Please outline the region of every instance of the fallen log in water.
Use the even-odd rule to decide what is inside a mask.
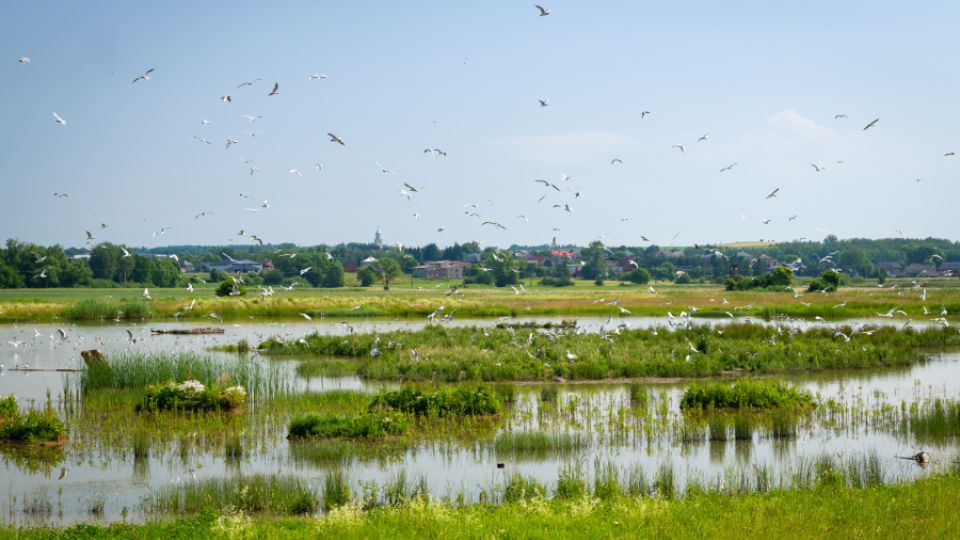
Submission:
[[[165,329],[151,329],[151,333],[155,335],[191,335],[214,334],[224,334],[225,332],[224,328],[206,327],[200,328]]]

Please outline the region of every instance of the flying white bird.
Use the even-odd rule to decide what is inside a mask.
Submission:
[[[298,176],[302,179],[303,178],[303,174],[300,170],[295,168],[292,168],[288,170],[289,175],[290,174],[296,175]]]
[[[236,89],[243,88],[241,87],[247,86],[251,86],[255,83],[261,80],[262,80],[262,78],[258,78],[251,81],[245,81],[236,86]]]
[[[154,68],[150,68],[141,75],[133,79],[132,83],[135,83],[140,80],[150,80],[150,75],[154,70]]]
[[[698,138],[697,142],[705,142],[710,140],[710,135],[711,134],[707,133]]]
[[[66,121],[55,112],[52,113],[56,123],[62,125],[62,126],[66,126]]]
[[[679,143],[676,143],[671,145],[671,148],[675,148],[679,149],[682,153],[685,153],[685,149],[683,144]]]
[[[546,16],[550,14],[550,13],[549,9],[541,5],[535,5],[535,6],[539,11],[540,12],[539,16]]]
[[[734,162],[729,165],[720,169],[720,173],[732,170],[738,163],[739,162]]]
[[[779,186],[778,188],[774,189],[771,193],[766,196],[766,199],[770,199],[775,197],[779,191],[780,190]]]
[[[343,146],[345,146],[345,144],[344,140],[335,134],[330,132],[326,133],[330,137],[330,141],[333,142],[337,143]]]
[[[318,72],[318,73],[311,74],[308,78],[308,80],[319,80],[326,79],[327,75]]]
[[[544,99],[538,99],[539,106],[541,107],[545,107],[549,106],[549,104],[548,100]]]
[[[225,95],[220,98],[221,101],[226,103],[228,102],[232,102],[232,97],[229,95]]]
[[[870,128],[875,126],[879,120],[879,118],[877,118],[866,124],[862,131],[865,131]]]
[[[275,84],[271,90],[268,94],[268,96],[272,96],[280,94],[279,93],[279,83],[275,81]]]
[[[240,141],[230,138],[228,138],[225,145],[225,149],[229,149],[231,145],[236,144]]]
[[[18,58],[18,62],[22,64],[28,64],[31,62],[31,58],[25,56]]]

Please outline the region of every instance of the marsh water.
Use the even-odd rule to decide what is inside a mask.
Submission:
[[[475,501],[496,491],[513,472],[534,478],[551,488],[562,471],[577,468],[590,480],[603,469],[642,477],[651,483],[658,471],[670,470],[678,492],[693,484],[722,490],[748,476],[768,475],[774,486],[790,486],[824,456],[839,461],[872,457],[879,463],[884,481],[904,481],[939,470],[957,458],[957,436],[919,439],[895,419],[910,404],[960,397],[960,353],[937,354],[909,368],[777,376],[812,392],[822,405],[798,421],[795,438],[772,437],[764,418],[756,421],[747,436],[713,435],[720,429],[734,433],[734,419],[723,422],[687,418],[678,407],[686,382],[648,383],[646,412],[636,412],[628,384],[517,385],[517,401],[506,408],[500,420],[477,436],[424,442],[388,452],[362,453],[333,461],[312,458],[308,443],[287,442],[284,418],[269,419],[239,436],[243,452],[227,459],[223,445],[186,445],[169,437],[151,443],[148,453],[113,446],[106,434],[83,434],[84,444],[68,441],[63,447],[36,451],[0,446],[0,519],[10,523],[63,523],[146,519],[140,504],[144,497],[166,486],[215,478],[274,473],[299,476],[317,491],[334,468],[343,471],[356,492],[362,483],[386,484],[400,477],[425,483],[431,495]],[[224,335],[151,335],[150,328],[217,326],[221,324],[123,323],[100,325],[0,325],[0,395],[15,395],[22,406],[59,403],[82,369],[81,350],[99,348],[105,352],[192,352],[235,360],[235,354],[209,352],[210,346],[232,344],[244,339],[253,344],[276,334],[295,339],[312,332],[342,334],[352,331],[346,323],[327,321],[223,324]],[[302,377],[296,367],[307,359],[253,356],[280,374],[295,393],[347,389],[373,393],[390,384],[366,382],[356,377]],[[497,433],[537,431],[578,435],[584,444],[565,452],[498,452],[494,444]],[[423,328],[423,321],[363,321],[350,323],[356,333]],[[922,448],[935,457],[928,467],[897,458]],[[615,319],[636,328],[666,324],[663,318]],[[599,319],[579,319],[579,326],[593,330],[612,321]],[[452,325],[495,325],[497,320],[454,320]],[[548,385],[557,388],[557,398],[543,402],[540,391]],[[698,320],[696,324],[724,324],[726,320]]]

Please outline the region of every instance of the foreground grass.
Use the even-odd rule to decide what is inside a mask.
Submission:
[[[253,519],[241,513],[222,515],[207,513],[193,518],[142,525],[77,526],[67,529],[0,530],[0,537],[45,539],[62,538],[498,538],[609,538],[632,537],[708,538],[903,538],[908,537],[955,538],[960,521],[954,509],[960,494],[960,478],[954,475],[928,477],[911,485],[881,486],[859,489],[792,490],[734,497],[717,494],[691,495],[679,500],[621,497],[602,502],[591,498],[521,501],[494,506],[482,505],[463,507],[414,500],[395,507],[379,508],[366,512],[352,506],[340,508],[321,518]]]
[[[426,282],[416,285],[424,288],[392,288],[389,292],[376,288],[301,289],[292,292],[278,291],[274,296],[262,298],[254,293],[243,297],[215,297],[210,290],[151,289],[151,300],[142,299],[142,288],[100,289],[0,290],[0,321],[20,321],[138,319],[168,319],[179,312],[181,320],[209,320],[208,314],[214,312],[228,320],[248,319],[296,319],[302,312],[314,317],[382,317],[423,318],[442,305],[462,317],[537,316],[596,316],[617,315],[621,306],[638,316],[661,316],[694,306],[700,310],[693,316],[723,317],[728,310],[742,316],[765,317],[783,316],[834,319],[875,316],[893,309],[903,309],[911,318],[926,319],[921,309],[925,304],[933,314],[943,305],[951,315],[960,312],[960,289],[953,280],[931,286],[926,302],[907,284],[897,288],[844,288],[833,294],[805,294],[796,299],[792,291],[725,291],[721,286],[653,284],[654,293],[646,286],[609,284],[598,288],[588,281],[563,289],[530,287],[521,295],[509,288],[476,287],[461,288],[456,296],[448,296],[448,284],[438,287]],[[192,310],[185,309],[195,298],[197,302]]]

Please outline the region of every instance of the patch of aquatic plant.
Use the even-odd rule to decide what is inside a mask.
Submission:
[[[17,468],[33,474],[49,475],[67,458],[62,445],[20,445],[0,444],[0,456],[11,463]]]
[[[506,502],[528,501],[534,498],[546,496],[546,488],[536,478],[525,476],[519,473],[512,473],[504,487],[503,500]]]
[[[342,470],[338,469],[330,473],[325,476],[322,497],[323,509],[328,512],[338,507],[343,506],[349,503],[351,499],[350,485]]]
[[[507,432],[499,434],[493,444],[498,456],[504,455],[519,458],[541,458],[549,455],[573,453],[580,451],[589,446],[589,442],[587,438],[579,434],[563,433],[549,433],[541,431],[525,431],[521,432]]]
[[[13,395],[0,399],[0,442],[5,442],[25,444],[59,442],[63,441],[66,431],[63,422],[52,409],[48,407],[42,410],[30,409],[25,412],[19,410],[15,397]]]
[[[403,434],[409,427],[409,421],[403,413],[386,411],[377,411],[351,416],[345,415],[311,413],[293,418],[290,422],[289,431],[289,438],[360,438],[364,439],[379,438]]]
[[[909,417],[909,430],[919,441],[928,442],[941,442],[960,438],[960,402],[938,398],[923,406],[914,406]]]
[[[541,388],[539,396],[540,401],[546,403],[555,402],[557,398],[558,394],[558,388],[554,385],[548,385]]]
[[[500,412],[502,404],[497,394],[487,387],[477,386],[475,387],[441,388],[432,392],[427,392],[413,388],[406,388],[395,391],[385,391],[378,394],[371,400],[369,411],[391,410],[418,416],[428,416],[433,417],[494,415]]]
[[[226,411],[234,409],[244,404],[247,399],[246,389],[238,385],[224,387],[214,384],[207,386],[196,380],[189,380],[179,383],[169,381],[163,384],[147,386],[143,401],[136,406],[137,411],[177,410],[182,411],[204,411],[219,410]]]
[[[276,475],[256,475],[247,477],[206,479],[165,486],[141,499],[140,506],[145,513],[155,515],[178,515],[198,513],[206,510],[225,511],[240,511],[249,514],[288,515],[300,515],[312,513],[319,508],[319,499],[300,477]]]
[[[60,312],[60,318],[71,320],[95,320],[118,319],[143,319],[151,317],[153,313],[149,305],[145,301],[131,300],[124,300],[118,301],[112,300],[87,298],[67,307]]]
[[[289,381],[284,378],[280,369],[272,365],[266,366],[258,360],[244,357],[233,359],[206,357],[190,354],[125,354],[109,357],[106,362],[91,363],[80,375],[79,383],[81,393],[85,394],[92,391],[129,389],[142,392],[150,385],[161,385],[171,381],[182,381],[195,380],[205,386],[217,385],[222,386],[241,386],[254,399],[272,398],[291,391]]]
[[[722,382],[694,383],[684,392],[680,406],[682,410],[751,409],[793,408],[803,408],[812,406],[814,402],[811,394],[781,382],[764,380],[742,380],[732,384]]]
[[[674,329],[618,329],[616,334],[583,333],[567,329],[516,330],[512,328],[477,328],[434,325],[418,331],[397,331],[381,334],[311,335],[295,342],[273,338],[261,343],[260,348],[272,354],[320,355],[342,359],[337,368],[342,372],[349,366],[362,378],[387,380],[502,381],[512,380],[587,379],[652,376],[702,377],[733,372],[764,373],[910,365],[927,352],[960,346],[960,334],[954,327],[932,327],[921,329],[828,327],[820,326],[804,330],[786,329],[770,325],[732,323],[719,328],[704,326],[678,327]]]

